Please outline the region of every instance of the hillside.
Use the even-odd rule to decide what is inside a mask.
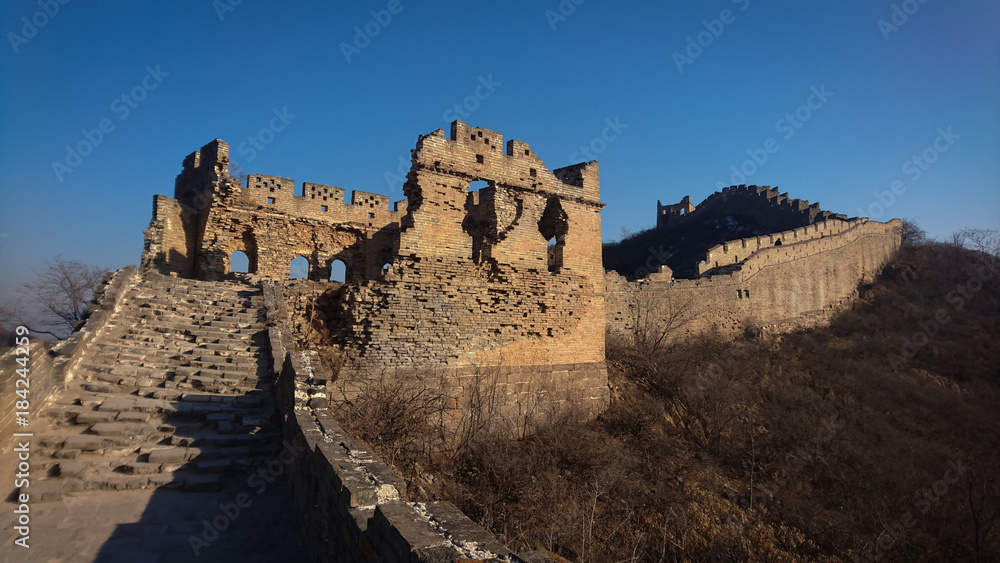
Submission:
[[[874,284],[861,288],[860,300],[828,327],[781,335],[749,333],[734,341],[711,335],[688,342],[672,342],[651,357],[640,356],[633,343],[608,341],[613,404],[598,420],[582,424],[567,417],[520,429],[505,428],[487,414],[448,437],[435,424],[433,399],[399,393],[399,389],[372,389],[371,400],[339,405],[340,418],[353,434],[368,440],[409,479],[410,494],[416,498],[448,498],[513,548],[547,549],[574,561],[853,560],[997,560],[1000,556],[1000,392],[1000,291],[996,260],[950,244],[907,245]],[[400,414],[396,417],[365,416],[364,407],[380,404]]]

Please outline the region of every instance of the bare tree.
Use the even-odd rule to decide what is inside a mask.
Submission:
[[[60,256],[56,256],[34,282],[23,284],[18,290],[18,298],[10,305],[0,309],[0,320],[10,325],[23,325],[33,333],[47,335],[60,339],[68,337],[84,319],[88,304],[94,293],[109,273],[108,269],[84,264],[80,261],[64,259]]]
[[[982,229],[964,228],[955,233],[953,238],[956,244],[970,250],[976,251],[991,257],[1000,257],[1000,231],[989,229]]]
[[[915,220],[907,219],[901,220],[901,243],[905,246],[918,246],[927,242],[926,231],[919,227]]]
[[[237,179],[241,186],[246,187],[249,185],[248,179],[250,175],[242,169],[236,162],[230,161],[227,172],[230,178]]]

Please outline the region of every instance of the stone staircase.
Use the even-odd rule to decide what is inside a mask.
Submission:
[[[280,447],[280,434],[271,386],[260,287],[241,283],[196,281],[146,273],[137,279],[119,310],[83,361],[83,366],[46,412],[48,416],[34,435],[40,456],[32,461],[42,464],[49,480],[42,489],[60,497],[62,491],[138,489],[164,487],[194,491],[219,490],[227,477],[243,474],[257,464],[272,459]]]

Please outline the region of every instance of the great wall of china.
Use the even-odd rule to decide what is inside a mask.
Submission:
[[[899,220],[884,223],[836,215],[767,188],[732,186],[699,204],[657,205],[657,230],[668,236],[703,221],[743,212],[770,232],[711,246],[682,280],[660,262],[641,280],[606,271],[602,262],[600,183],[596,161],[550,170],[525,142],[504,139],[500,133],[455,122],[448,136],[441,130],[419,137],[403,190],[407,199],[391,206],[385,196],[355,191],[348,205],[342,188],[303,182],[299,195],[291,179],[252,173],[245,186],[229,175],[228,145],[218,139],[185,158],[172,197],[156,195],[140,266],[117,271],[97,294],[86,324],[66,342],[38,352],[36,386],[48,396],[47,417],[37,424],[41,478],[30,489],[42,501],[94,490],[182,489],[194,494],[214,490],[293,449],[287,472],[309,555],[319,561],[549,561],[545,553],[512,553],[449,503],[415,503],[406,499],[406,483],[367,449],[343,433],[327,408],[330,384],[387,374],[399,378],[430,377],[459,410],[480,385],[484,366],[490,368],[503,417],[520,423],[572,408],[593,416],[610,401],[605,355],[605,334],[629,335],[640,307],[651,307],[661,318],[684,315],[677,334],[716,330],[732,334],[750,325],[781,331],[823,322],[852,302],[860,285],[876,276],[900,246]],[[307,344],[306,334],[321,331],[344,360],[339,372],[330,374]],[[309,262],[308,280],[288,282],[290,261],[301,256]],[[233,274],[230,261],[237,251],[248,255],[248,274]],[[12,447],[13,420],[0,419],[4,447]],[[329,281],[336,260],[346,264],[345,284]]]

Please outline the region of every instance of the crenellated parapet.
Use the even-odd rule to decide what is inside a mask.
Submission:
[[[307,182],[303,182],[300,193],[296,194],[294,179],[258,174],[250,174],[247,179],[247,187],[242,190],[239,200],[242,204],[267,208],[290,216],[337,223],[350,223],[367,227],[380,228],[393,223],[397,224],[408,208],[406,200],[396,201],[390,209],[390,198],[383,195],[357,190],[350,192],[350,203],[345,201],[345,189],[337,187]]]
[[[708,250],[705,260],[698,263],[698,272],[702,279],[723,275],[728,276],[730,280],[741,281],[746,279],[767,266],[808,258],[841,247],[854,241],[859,237],[873,235],[899,236],[901,222],[897,219],[884,223],[863,218],[848,220],[830,219],[800,228],[763,236],[729,241]]]
[[[794,229],[773,233],[763,236],[739,239],[730,241],[714,246],[707,251],[705,259],[698,263],[696,272],[700,275],[717,268],[740,264],[748,260],[760,251],[768,248],[786,246],[811,240],[837,235],[869,220],[865,219],[844,220],[840,219],[824,219],[823,221],[814,223]]]
[[[753,215],[767,224],[779,225],[778,230],[782,230],[808,224],[829,218],[846,219],[846,216],[822,210],[819,203],[811,203],[806,200],[789,198],[788,193],[781,193],[777,187],[749,185],[733,185],[712,194],[695,207],[690,204],[690,196],[685,196],[679,204],[667,205],[657,202],[657,228],[669,230],[679,228],[700,220],[728,215]]]

